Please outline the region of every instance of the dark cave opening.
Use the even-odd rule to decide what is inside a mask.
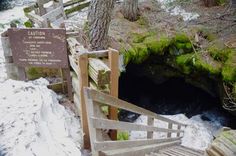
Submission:
[[[119,98],[159,114],[165,115],[184,114],[189,118],[196,115],[201,115],[201,119],[215,122],[224,126],[236,128],[236,123],[233,122],[236,121],[236,117],[232,115],[228,112],[222,108],[219,97],[214,97],[201,89],[194,86],[185,82],[184,78],[171,78],[160,84],[158,84],[151,79],[138,72],[143,72],[138,67],[133,64],[129,64],[126,68],[126,71],[121,74],[119,82]],[[130,116],[130,112],[121,111],[119,116],[120,120],[124,120],[131,121],[135,120],[139,116],[131,115]],[[129,116],[131,117],[129,120]]]

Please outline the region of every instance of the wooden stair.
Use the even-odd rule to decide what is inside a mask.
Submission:
[[[126,148],[119,149],[107,151],[103,151],[102,150],[101,155],[110,156],[132,156],[145,156],[146,153],[155,152],[156,152],[161,149],[164,149],[168,147],[180,145],[179,144],[182,142],[179,140],[175,141],[168,142],[155,144],[142,146]]]
[[[160,150],[157,152],[153,152],[149,154],[144,155],[146,156],[203,156],[206,154],[203,151],[191,149],[183,146],[171,146]]]

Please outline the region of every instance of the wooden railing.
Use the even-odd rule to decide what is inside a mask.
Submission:
[[[29,19],[33,24],[37,24],[39,27],[40,28],[48,28],[50,27],[55,28],[64,27],[60,24],[63,24],[65,19],[66,19],[66,15],[65,14],[62,0],[57,1],[49,0],[37,0],[35,4],[31,6],[24,9],[25,15],[25,16],[29,18]],[[49,2],[52,2],[52,8],[47,9],[43,6]]]
[[[90,148],[90,143],[88,127],[86,108],[85,104],[83,88],[86,87],[90,87],[107,93],[113,96],[118,96],[118,89],[119,67],[118,63],[119,59],[119,52],[115,50],[110,48],[106,50],[94,51],[89,51],[82,46],[77,40],[78,39],[70,37],[67,39],[69,50],[69,59],[70,65],[73,70],[72,79],[72,86],[74,93],[74,102],[76,107],[78,111],[78,115],[81,117],[81,121],[84,134],[83,138],[84,142],[84,148]],[[117,119],[117,109],[113,107],[109,107],[109,118],[115,120]],[[117,135],[115,130],[110,132],[111,137],[115,140]]]
[[[93,155],[110,155],[104,151],[115,150],[125,148],[132,148],[141,146],[152,145],[158,145],[159,143],[168,142],[170,144],[179,144],[184,131],[180,128],[187,126],[186,125],[169,119],[152,112],[129,103],[104,93],[88,88],[84,88],[85,101],[87,109],[87,115],[89,126],[91,144]],[[148,120],[147,125],[144,125],[126,122],[121,121],[117,121],[106,119],[102,114],[100,105],[104,105],[104,104],[129,111],[139,114],[147,116]],[[147,139],[132,140],[122,141],[116,141],[104,140],[102,136],[102,130],[106,129],[120,130],[131,131],[147,131]],[[163,121],[168,123],[168,128],[159,128],[154,126],[154,119],[158,120]],[[167,138],[157,139],[153,138],[153,132],[162,132],[167,133]],[[173,125],[177,125],[177,129],[173,129]],[[176,133],[175,137],[172,137],[172,133]],[[119,155],[125,155],[124,153]]]

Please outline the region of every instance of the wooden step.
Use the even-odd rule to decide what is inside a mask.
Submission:
[[[191,148],[180,145],[180,147],[184,148],[186,150],[195,151],[193,152],[199,153],[203,155],[205,152],[204,151]]]
[[[188,153],[193,155],[194,156],[203,156],[204,154],[204,152],[199,150],[192,149],[182,146],[177,146],[176,145],[175,150],[185,152],[183,153]]]
[[[194,155],[184,152],[186,151],[177,150],[172,148],[168,150],[172,152],[172,153],[176,153],[177,156],[183,156],[190,155],[194,156]]]
[[[171,150],[176,152],[177,153],[182,154],[180,155],[187,156],[185,155],[189,156],[187,155],[194,156],[202,156],[202,154],[196,154],[192,152],[184,151],[186,150],[176,149],[171,149]]]
[[[168,147],[164,149],[162,149],[157,153],[155,154],[161,154],[165,156],[203,156],[205,155],[204,152],[197,150],[192,149],[181,146],[170,146],[172,147]],[[149,156],[154,156],[154,154],[153,154]]]
[[[145,156],[166,156],[166,155],[159,153],[155,153],[151,152],[150,154],[146,154]]]
[[[105,151],[101,152],[101,155],[108,156],[146,156],[144,155],[152,152],[157,152],[158,150],[172,146],[180,145],[181,141],[173,141],[171,142],[162,143],[150,145],[137,147],[127,148],[115,150]]]

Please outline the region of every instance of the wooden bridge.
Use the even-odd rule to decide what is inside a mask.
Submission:
[[[146,156],[204,156],[206,152],[196,150],[181,146],[181,139],[183,135],[186,125],[169,119],[152,112],[129,103],[107,94],[103,93],[99,91],[88,88],[84,88],[84,93],[86,106],[87,110],[87,114],[89,129],[92,153],[93,156]],[[127,122],[111,120],[107,119],[103,114],[101,110],[101,105],[106,105],[133,112],[138,114],[147,116],[148,120],[147,125],[136,124]],[[109,139],[109,137],[104,136],[104,130],[114,130],[137,131],[147,131],[147,139],[132,140],[118,141],[113,141]],[[164,121],[164,122],[168,123],[168,128],[159,128],[154,126],[154,120]],[[158,139],[154,139],[153,136],[154,132],[162,132],[167,134],[167,138]],[[175,126],[178,129],[174,129]]]

